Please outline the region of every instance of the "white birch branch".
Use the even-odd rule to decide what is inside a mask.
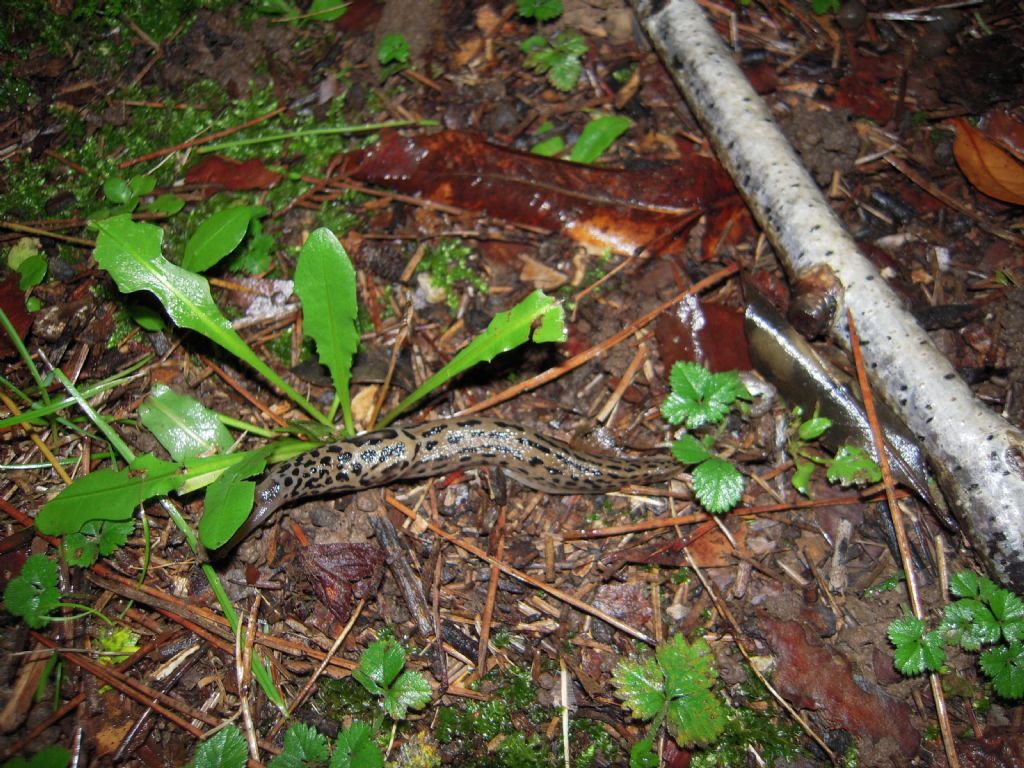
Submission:
[[[978,401],[849,236],[721,40],[694,0],[632,0],[636,12],[723,162],[790,273],[795,276],[822,264],[830,268],[846,291],[843,299],[853,313],[868,369],[887,400],[919,438],[968,537],[995,579],[1021,592],[1024,587],[1024,435]],[[850,346],[845,319],[845,306],[830,333],[844,348]]]

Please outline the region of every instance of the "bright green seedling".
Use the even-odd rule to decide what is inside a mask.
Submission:
[[[249,755],[245,739],[237,727],[232,724],[220,730],[208,739],[200,743],[191,764],[191,768],[235,768],[246,765]]]
[[[652,723],[648,735],[631,750],[630,767],[635,768],[658,765],[658,757],[651,749],[658,731],[663,723],[671,737],[682,747],[694,745],[704,746],[715,742],[725,725],[725,712],[720,699],[712,691],[717,675],[710,649],[702,638],[690,645],[679,633],[656,649],[655,656],[640,660],[620,660],[611,679],[618,697],[635,718]]]
[[[378,47],[378,61],[381,66],[380,79],[382,83],[391,76],[404,69],[409,65],[411,53],[408,42],[403,34],[389,34],[383,36]]]
[[[126,544],[135,528],[135,520],[129,520],[121,522],[92,520],[85,523],[79,531],[67,534],[62,540],[62,546],[67,563],[72,566],[87,567],[96,562],[100,556],[109,556]]]
[[[21,617],[30,628],[41,629],[52,621],[60,621],[70,618],[51,614],[57,608],[73,608],[95,616],[110,625],[110,620],[91,607],[77,603],[61,601],[58,585],[56,563],[42,554],[33,554],[27,558],[20,573],[9,581],[4,592],[4,604],[9,613]]]
[[[29,237],[21,237],[9,250],[7,254],[7,265],[19,274],[19,291],[26,291],[42,282],[45,276],[48,266],[45,256],[41,254],[41,244],[38,239]]]
[[[213,301],[207,281],[200,276],[183,269],[166,260],[161,253],[163,230],[157,226],[132,221],[129,215],[121,215],[95,223],[100,232],[94,253],[97,263],[111,275],[122,292],[149,291],[159,299],[168,315],[177,326],[196,331],[251,366],[288,396],[316,420],[328,424],[328,419],[255,354],[234,330]]]
[[[491,362],[496,356],[532,340],[537,343],[565,341],[567,335],[563,308],[557,301],[538,290],[533,292],[511,309],[495,316],[484,333],[474,339],[454,356],[450,362],[428,379],[387,414],[379,423],[379,427],[386,426],[423,398],[461,373],[482,362]]]
[[[1005,699],[1024,699],[1024,601],[1017,595],[972,572],[960,572],[951,579],[950,592],[959,599],[946,606],[937,629],[928,631],[924,622],[910,615],[889,624],[888,635],[895,648],[895,665],[904,675],[915,675],[927,671],[944,672],[945,646],[957,646],[968,652],[980,652],[979,666],[990,679],[996,692]]]
[[[526,55],[525,66],[542,75],[547,75],[548,81],[553,87],[564,92],[572,91],[582,70],[582,58],[589,49],[581,34],[574,31],[564,31],[557,34],[552,42],[539,35],[531,36],[521,43],[521,49]]]
[[[878,465],[863,448],[850,445],[841,446],[834,457],[824,456],[811,449],[811,444],[821,438],[832,425],[831,419],[818,415],[816,410],[812,417],[799,423],[787,441],[787,451],[794,462],[795,470],[791,481],[794,488],[803,495],[810,497],[810,480],[816,468],[820,466],[826,468],[826,476],[830,483],[838,483],[844,486],[874,483],[881,481],[881,471]],[[796,408],[794,414],[799,421],[801,410]]]
[[[690,430],[721,423],[737,400],[750,400],[751,396],[742,383],[736,371],[712,373],[706,368],[696,363],[677,361],[670,372],[671,393],[662,405],[662,416],[672,425],[684,424]],[[744,479],[734,465],[712,454],[714,435],[707,435],[702,441],[687,433],[673,443],[672,454],[683,464],[694,465],[691,474],[694,493],[706,510],[713,513],[722,513],[736,506],[742,496]]]
[[[580,137],[572,148],[569,159],[574,162],[588,164],[594,162],[609,149],[616,140],[630,128],[632,124],[629,119],[618,115],[603,115],[592,120],[586,125]]]
[[[561,0],[517,0],[517,10],[519,15],[524,18],[533,19],[541,23],[549,21],[559,17],[563,13],[563,8]]]
[[[379,697],[382,708],[392,720],[399,721],[406,718],[410,709],[416,710],[421,709],[429,702],[432,694],[430,685],[421,673],[413,671],[402,671],[405,665],[406,651],[393,637],[372,642],[361,654],[359,666],[351,675],[372,695]]]
[[[216,414],[191,397],[179,395],[165,385],[156,383],[150,394],[138,409],[139,417],[143,424],[157,439],[176,462],[217,452],[226,452],[233,443],[232,436]]]
[[[121,214],[130,214],[136,210],[142,197],[151,193],[156,185],[156,178],[149,176],[135,176],[128,180],[117,177],[110,177],[105,180],[102,186],[105,199],[115,207],[94,213],[95,218],[105,218]]]

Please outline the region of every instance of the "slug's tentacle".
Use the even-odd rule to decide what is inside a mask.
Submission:
[[[266,521],[283,505],[303,497],[359,490],[398,481],[432,477],[483,465],[497,466],[528,488],[554,494],[593,494],[616,490],[627,485],[663,481],[679,471],[680,465],[671,458],[611,458],[578,451],[564,443],[508,422],[481,418],[445,419],[407,428],[389,428],[323,446],[278,465],[256,489],[253,513],[222,551],[229,550]]]

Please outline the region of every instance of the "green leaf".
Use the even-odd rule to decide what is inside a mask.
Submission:
[[[60,595],[57,588],[57,564],[42,554],[33,554],[27,558],[19,575],[9,580],[4,593],[4,603],[8,612],[21,617],[30,628],[41,629],[47,624],[49,613],[60,603]]]
[[[97,263],[111,275],[123,293],[145,290],[157,295],[174,324],[197,332],[253,367],[319,422],[325,424],[329,421],[310,403],[253,353],[221,313],[212,299],[207,280],[172,264],[160,254],[163,230],[153,225],[134,222],[125,214],[95,223],[100,232],[94,254]]]
[[[534,19],[539,22],[544,22],[552,20],[561,15],[563,11],[561,0],[518,0],[517,7],[519,15],[525,18],[529,18]]]
[[[132,320],[136,323],[144,330],[150,332],[162,331],[166,326],[165,317],[161,311],[147,303],[129,300],[126,303],[126,309]]]
[[[825,417],[820,416],[816,416],[801,423],[798,429],[798,434],[801,440],[808,441],[812,441],[817,439],[823,435],[832,424],[831,420]]]
[[[145,210],[156,213],[162,213],[168,215],[173,215],[181,211],[184,206],[184,200],[178,196],[173,194],[162,194],[150,203],[145,206]]]
[[[661,762],[660,758],[653,748],[653,733],[635,744],[631,747],[629,764],[630,768],[658,768]]]
[[[148,175],[133,176],[129,183],[130,191],[136,198],[148,195],[156,188],[156,181],[155,177]]]
[[[671,447],[671,451],[674,457],[683,464],[697,464],[706,460],[712,456],[702,442],[691,435],[687,434],[674,441]]]
[[[742,497],[745,481],[741,473],[729,462],[716,457],[712,457],[700,464],[691,471],[692,483],[695,495],[705,509],[715,515],[728,511],[737,505]]]
[[[121,663],[131,654],[139,650],[139,634],[124,626],[109,626],[97,635],[95,640],[98,650],[108,654],[119,654],[115,656],[106,655],[99,658],[99,663],[113,665]]]
[[[185,459],[209,454],[218,450],[222,452],[227,451],[233,443],[231,435],[216,414],[191,397],[178,394],[163,384],[155,384],[149,397],[140,405],[138,410],[141,421],[175,460],[182,463]]]
[[[135,520],[120,522],[92,520],[84,524],[80,531],[66,535],[62,540],[62,544],[68,564],[81,567],[87,567],[95,563],[99,556],[108,556],[125,544],[135,528]]]
[[[565,341],[566,335],[564,312],[560,304],[540,291],[534,291],[510,310],[495,316],[484,333],[474,339],[454,356],[448,364],[428,379],[386,415],[379,426],[385,426],[414,404],[459,374],[479,363],[491,361],[498,355],[531,340],[537,343]]]
[[[327,739],[314,728],[304,723],[294,723],[289,728],[285,735],[282,753],[268,762],[268,768],[306,768],[307,764],[312,763],[320,764],[326,762],[329,758]]]
[[[338,735],[329,768],[382,768],[384,761],[383,755],[372,739],[372,732],[366,724],[356,721]]]
[[[399,643],[392,638],[373,641],[363,652],[360,657],[359,667],[353,671],[353,677],[358,681],[371,693],[379,696],[383,695],[401,671],[405,663],[405,651]]]
[[[805,496],[809,496],[809,482],[815,468],[815,464],[811,462],[796,462],[796,468],[791,481],[794,488],[800,493]]]
[[[943,631],[951,631],[954,638],[963,649],[970,651],[977,651],[984,645],[992,644],[999,641],[1001,633],[1000,625],[992,611],[982,601],[969,598],[965,598],[948,605],[945,610],[942,625]]]
[[[526,55],[525,66],[541,74],[547,74],[549,83],[561,91],[570,91],[578,79],[583,67],[580,59],[589,48],[581,35],[574,31],[563,31],[558,34],[552,43],[539,36],[533,36],[521,43],[521,49]]]
[[[43,748],[29,760],[19,756],[12,758],[4,763],[2,768],[66,768],[70,764],[71,754],[67,749],[54,745],[50,745]]]
[[[534,145],[530,150],[531,153],[545,157],[553,157],[562,152],[565,147],[564,139],[559,135],[555,135]]]
[[[40,255],[34,255],[22,261],[16,269],[20,277],[19,282],[19,291],[26,291],[35,286],[41,284],[46,274],[48,266],[46,259]]]
[[[275,449],[275,445],[267,445],[260,449],[239,454],[241,460],[226,469],[207,489],[204,504],[204,513],[198,527],[199,540],[210,550],[218,549],[228,542],[252,511],[256,483],[246,479],[263,472],[268,458]]]
[[[882,478],[880,468],[861,447],[847,445],[840,448],[827,470],[827,477],[830,483],[840,483],[844,485],[880,482]]]
[[[657,658],[665,674],[665,691],[669,701],[666,717],[666,726],[670,734],[681,746],[710,744],[720,735],[725,725],[725,715],[720,699],[710,691],[717,677],[714,659],[705,641],[701,639],[689,645],[681,634],[676,634],[669,643],[659,646],[656,651]]]
[[[574,145],[569,159],[574,162],[587,164],[592,163],[608,150],[617,139],[631,127],[632,123],[628,118],[616,115],[604,115],[589,122],[585,127],[580,137]]]
[[[894,665],[904,675],[919,674],[927,670],[938,671],[945,662],[945,653],[943,649],[941,632],[937,630],[925,634],[924,622],[912,616],[906,616],[890,623],[888,630],[889,639],[895,646]]]
[[[111,202],[117,204],[124,204],[133,198],[133,192],[131,187],[127,181],[118,177],[110,177],[105,180],[102,186],[105,197]]]
[[[1000,645],[981,654],[979,663],[984,673],[992,679],[993,686],[999,695],[1008,699],[1021,699],[1024,695],[1024,645],[1018,642],[1007,645]]]
[[[246,234],[254,210],[248,206],[239,206],[221,210],[213,214],[202,222],[186,244],[182,268],[197,273],[206,271],[237,248]]]
[[[634,718],[646,721],[650,720],[659,714],[666,703],[664,674],[656,658],[651,657],[637,661],[623,659],[617,663],[611,682],[616,688],[615,696],[623,700],[623,704],[631,713]]]
[[[233,724],[227,726],[199,745],[196,751],[193,763],[195,768],[237,768],[246,765],[249,756],[247,746],[244,738],[237,727]]]
[[[335,399],[342,404],[346,427],[351,429],[352,423],[349,388],[352,361],[359,344],[357,295],[355,271],[344,248],[328,228],[319,228],[311,234],[300,252],[294,275],[295,290],[302,303],[304,332],[314,339],[320,361],[329,369],[335,388]]]
[[[378,50],[378,60],[381,65],[386,65],[395,62],[402,64],[407,64],[410,58],[410,50],[409,45],[403,34],[387,34],[382,37]]]
[[[42,507],[35,520],[37,530],[47,535],[66,535],[80,531],[87,522],[96,520],[119,521],[130,521],[139,505],[150,498],[166,494],[180,486],[183,477],[178,466],[161,461],[159,467],[150,464],[150,470],[141,475],[138,470],[146,468],[147,462],[133,463],[133,469],[118,470],[103,469],[81,477]]]
[[[962,571],[955,574],[950,581],[950,591],[954,596],[961,597],[979,597],[980,593],[981,577],[970,571]]]
[[[342,16],[347,12],[348,2],[341,0],[313,0],[306,14],[306,16],[322,22],[328,22],[336,20]]]
[[[406,718],[409,709],[420,710],[431,700],[432,691],[428,681],[421,673],[414,671],[406,671],[400,675],[384,696],[383,701],[385,709],[393,720],[402,720]]]
[[[735,400],[751,398],[735,370],[714,374],[699,364],[677,360],[670,372],[671,393],[662,406],[662,416],[671,424],[676,425],[685,421],[687,429],[693,430],[709,423],[717,423],[722,421]]]

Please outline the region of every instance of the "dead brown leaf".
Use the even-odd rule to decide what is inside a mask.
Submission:
[[[1017,205],[1024,205],[1024,165],[991,141],[981,132],[962,119],[954,120],[956,131],[956,138],[954,144],[954,155],[961,170],[976,189],[991,197]]]

